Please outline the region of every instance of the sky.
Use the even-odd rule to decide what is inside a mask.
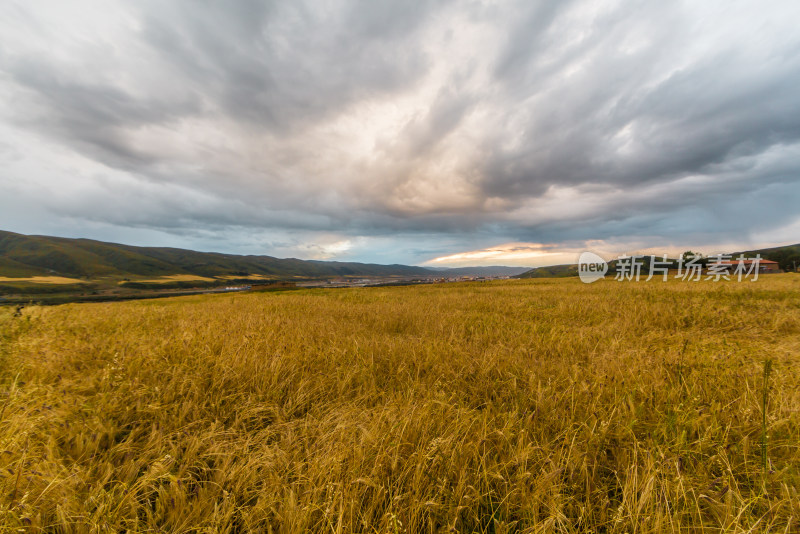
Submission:
[[[0,191],[0,229],[22,233],[91,238],[128,244],[297,258],[445,266],[484,265],[542,265],[571,262],[585,249],[608,255],[636,252],[698,250],[709,253],[800,242],[800,1],[782,1],[448,1],[314,0],[212,2],[199,0],[85,1],[4,0],[0,5]]]

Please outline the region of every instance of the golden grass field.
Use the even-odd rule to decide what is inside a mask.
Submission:
[[[60,285],[67,284],[75,284],[83,282],[79,279],[56,276],[40,276],[16,278],[12,277],[6,277],[0,276],[0,282],[23,282],[39,284],[56,284]]]
[[[0,532],[265,532],[296,533],[559,532],[564,533],[757,532],[800,532],[800,275],[763,276],[758,282],[581,283],[575,279],[522,281],[216,295],[104,304],[79,304],[45,308],[0,309]],[[767,428],[766,467],[762,453],[762,424]]]
[[[234,275],[218,276],[215,278],[222,280],[240,280],[244,279],[261,281],[262,280],[276,280],[278,277],[268,275],[254,274],[250,274],[248,275]]]
[[[136,282],[151,283],[165,283],[188,281],[196,281],[211,282],[216,280],[215,278],[205,277],[197,275],[177,274],[173,275],[167,275],[149,279],[137,279]],[[122,280],[120,284],[125,283]]]

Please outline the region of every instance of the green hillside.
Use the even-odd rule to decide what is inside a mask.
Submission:
[[[743,253],[746,257],[751,257],[759,253],[762,258],[778,262],[780,269],[791,272],[800,266],[800,244],[795,244],[786,246],[769,248],[747,251]],[[739,255],[741,253],[735,253],[734,257]]]
[[[516,276],[516,278],[558,278],[578,275],[577,265],[556,265],[552,266],[541,267],[535,268]]]
[[[227,254],[198,252],[172,248],[139,247],[81,239],[73,239],[43,236],[29,236],[0,230],[0,276],[17,277],[52,275],[79,278],[93,278],[103,276],[161,276],[179,274],[188,274],[213,277],[222,276],[268,275],[280,278],[306,277],[313,278],[336,276],[387,276],[394,275],[413,276],[420,275],[429,276],[436,273],[423,267],[283,259],[266,256],[243,256]]]
[[[757,253],[764,259],[778,262],[780,269],[784,271],[790,272],[800,267],[800,244],[760,249],[732,253],[731,256],[735,258],[742,254],[747,257],[754,257]],[[574,276],[578,276],[578,268],[577,264],[566,264],[534,268],[528,271],[516,276],[516,278],[556,278]],[[611,261],[609,265],[609,272],[614,272],[615,266],[615,262]],[[649,259],[646,257],[642,260],[644,265],[649,265]]]

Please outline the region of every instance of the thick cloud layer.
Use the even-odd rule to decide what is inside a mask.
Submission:
[[[145,244],[164,244],[235,252],[415,263],[490,248],[493,262],[504,262],[497,250],[514,250],[507,260],[520,263],[519,250],[569,250],[597,242],[625,247],[748,244],[794,241],[800,218],[800,40],[800,4],[792,1],[750,2],[539,1],[493,2],[338,0],[319,2],[77,1],[66,4],[11,0],[0,5],[0,98],[8,104],[0,113],[0,227],[17,231],[80,235]]]

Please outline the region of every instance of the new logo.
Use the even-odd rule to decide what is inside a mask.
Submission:
[[[578,269],[581,281],[588,284],[600,279],[604,277],[607,272],[609,267],[607,262],[597,254],[586,251],[581,254],[579,258]]]

